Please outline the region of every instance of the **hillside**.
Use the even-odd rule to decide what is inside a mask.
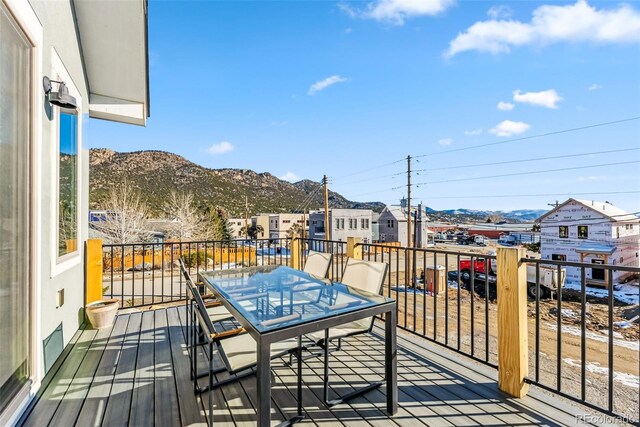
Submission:
[[[110,188],[125,178],[141,191],[154,215],[161,215],[161,206],[172,189],[189,190],[203,205],[217,205],[226,208],[231,216],[245,216],[245,195],[249,203],[249,214],[264,212],[290,212],[303,206],[309,194],[313,193],[310,203],[306,205],[308,209],[317,209],[323,206],[323,191],[315,191],[320,184],[305,180],[293,184],[282,180],[268,173],[257,173],[251,170],[241,169],[211,169],[203,167],[174,154],[161,151],[142,151],[127,153],[121,153],[106,149],[91,149],[90,154],[90,209],[100,209],[101,202]],[[381,203],[362,203],[349,201],[339,194],[329,191],[330,207],[339,208],[369,208],[379,211],[384,207]]]

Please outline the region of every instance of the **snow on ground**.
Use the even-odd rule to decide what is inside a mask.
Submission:
[[[636,305],[640,304],[640,286],[637,280],[626,283],[614,285],[614,298],[619,301],[627,304]],[[602,298],[607,298],[609,294],[608,289],[602,288],[597,288],[586,286],[586,295]],[[565,289],[571,289],[580,292],[581,290],[581,282],[565,281]]]
[[[614,371],[614,380],[623,384],[627,386],[636,388],[637,389],[640,385],[640,377],[631,374],[619,372]],[[590,362],[592,363],[587,363],[585,367],[587,371],[594,373],[605,375],[608,375],[608,368],[600,366],[599,362]],[[562,359],[567,364],[571,366],[580,367],[580,362],[569,358]]]
[[[623,339],[615,338],[615,334],[614,336],[613,344],[618,346],[628,348],[636,351],[640,350],[640,342],[636,341],[627,341]],[[586,338],[602,342],[608,342],[609,339],[608,334],[602,334],[587,330],[586,333]],[[567,333],[572,335],[581,336],[581,331],[580,327],[573,326],[569,325],[562,325],[562,333]],[[552,330],[557,330],[557,325],[553,323],[548,323],[547,327]]]

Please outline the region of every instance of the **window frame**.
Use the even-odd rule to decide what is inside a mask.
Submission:
[[[580,239],[588,239],[589,232],[588,231],[588,226],[586,225],[578,225],[577,228],[577,238]],[[583,228],[586,232],[583,236],[581,232],[581,231]]]
[[[77,118],[77,129],[76,138],[77,152],[76,177],[77,181],[76,196],[77,209],[76,216],[76,234],[78,242],[75,251],[60,256],[58,251],[59,245],[59,235],[60,171],[60,115],[61,111],[60,107],[51,106],[53,118],[51,122],[51,163],[52,167],[51,176],[51,213],[51,274],[52,278],[80,264],[82,259],[81,255],[82,251],[82,232],[82,207],[84,203],[82,192],[84,177],[82,161],[83,121],[82,96],[63,63],[55,48],[52,48],[50,77],[54,80],[64,81],[69,90],[69,94],[76,98],[77,104],[75,111]],[[61,112],[69,112],[75,110],[65,109]]]
[[[558,233],[559,231],[559,238],[569,238],[569,226],[565,226],[561,225],[559,227]],[[563,230],[565,231],[563,234]]]

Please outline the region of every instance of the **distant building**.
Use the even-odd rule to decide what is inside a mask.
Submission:
[[[251,222],[252,226],[260,227],[261,231],[258,232],[256,237],[259,239],[269,238],[270,226],[269,227],[270,219],[270,214],[265,213],[261,213],[256,215],[251,218]]]
[[[269,238],[271,239],[286,238],[291,227],[297,224],[301,227],[304,226],[303,221],[303,214],[292,214],[287,213],[283,214],[269,214]]]
[[[348,237],[361,237],[364,243],[372,243],[372,225],[373,211],[368,209],[329,209],[329,221],[330,225],[329,234],[330,239],[336,241],[346,241]],[[327,239],[324,221],[324,210],[309,213],[309,238],[314,239]]]
[[[407,246],[408,242],[407,235],[407,217],[406,208],[398,205],[389,205],[384,208],[378,219],[379,243],[390,242],[398,242],[402,247]],[[415,247],[425,247],[432,241],[433,233],[427,226],[427,221],[426,212],[420,203],[414,211],[412,208],[412,234],[415,233]]]
[[[244,218],[229,218],[227,222],[228,222],[230,234],[232,239],[244,239],[245,237],[242,231],[248,221]],[[248,224],[251,225],[251,223],[249,220]]]
[[[538,218],[541,228],[541,259],[588,263],[596,265],[611,265],[633,267],[640,267],[640,218],[614,206],[607,202],[580,200],[571,198]],[[605,269],[593,267],[585,271],[587,284],[606,285]],[[568,267],[567,278],[574,281],[581,281],[581,272],[579,268]],[[614,283],[623,280],[631,273],[614,270]]]

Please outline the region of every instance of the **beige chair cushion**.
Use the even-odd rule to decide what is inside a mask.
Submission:
[[[319,277],[324,278],[327,276],[329,268],[332,258],[332,254],[312,251],[309,251],[303,270],[304,272],[312,274]]]
[[[212,323],[214,323],[233,318],[232,314],[223,306],[219,304],[219,306],[210,307],[206,309],[210,319]]]
[[[226,338],[220,341],[220,345],[227,360],[228,368],[231,374],[256,366],[257,362],[257,343],[249,333],[235,336],[230,338]],[[279,342],[271,344],[271,357],[272,359],[283,355],[297,347],[297,339],[291,339]]]

